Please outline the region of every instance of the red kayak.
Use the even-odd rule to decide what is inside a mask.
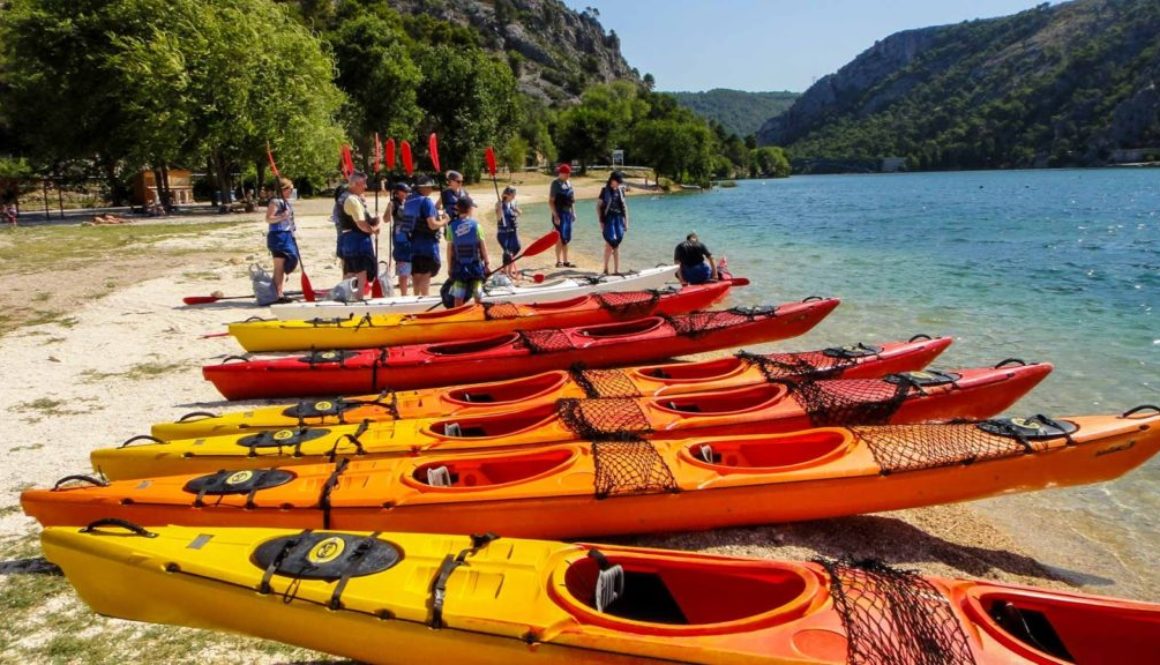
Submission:
[[[791,338],[809,331],[839,305],[839,299],[810,298],[801,302],[765,307],[711,311],[576,328],[521,331],[469,342],[396,346],[382,349],[316,351],[308,354],[267,359],[228,358],[220,364],[203,367],[203,374],[227,399],[240,399],[364,393],[386,389],[401,390],[499,380],[566,368],[581,363],[591,368],[608,368],[662,360],[683,355]]]

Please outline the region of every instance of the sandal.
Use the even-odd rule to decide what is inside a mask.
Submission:
[[[572,268],[576,267],[576,265],[571,263],[572,262],[565,261],[562,266]]]
[[[556,268],[564,267],[566,264],[562,262],[558,261],[557,261],[555,265]]]
[[[283,296],[274,301],[278,304],[286,304],[295,302],[294,299],[287,296]]]

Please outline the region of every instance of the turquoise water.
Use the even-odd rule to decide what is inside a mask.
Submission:
[[[1012,410],[1012,415],[1118,412],[1142,403],[1160,404],[1160,180],[1160,169],[1078,170],[796,177],[774,181],[741,181],[738,187],[700,194],[631,198],[632,225],[622,250],[623,266],[640,267],[670,260],[673,246],[693,229],[717,256],[727,255],[734,274],[750,277],[753,285],[734,294],[735,304],[764,304],[818,295],[842,297],[843,305],[810,335],[768,348],[805,349],[829,344],[906,338],[917,332],[953,336],[957,342],[936,364],[945,367],[991,364],[1008,357],[1053,361],[1057,371]],[[978,503],[1019,531],[1020,517],[1033,510],[1049,535],[1039,539],[1043,561],[1073,571],[1076,561],[1107,561],[1094,575],[1129,584],[1128,593],[1160,589],[1160,576],[1148,572],[1143,580],[1127,580],[1160,560],[1160,464],[1155,460],[1121,480],[1104,485],[999,499]],[[591,203],[581,204],[575,244],[586,255],[598,255],[602,246]],[[547,218],[544,206],[529,206],[525,218]]]

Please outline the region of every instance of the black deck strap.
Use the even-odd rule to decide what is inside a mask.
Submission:
[[[604,554],[600,551],[594,548],[588,550],[587,556],[595,560],[600,570],[606,570],[610,569],[612,565]]]
[[[318,502],[319,507],[323,514],[323,529],[330,529],[331,513],[331,495],[338,482],[341,475],[347,468],[350,462],[349,458],[343,458],[336,463],[335,468],[322,486]]]
[[[361,456],[367,454],[360,440],[361,436],[367,431],[371,423],[371,419],[364,419],[353,434],[349,433],[344,434],[338,438],[328,455],[328,461],[333,462],[338,458],[338,447],[344,440],[348,440],[356,446],[356,454]]]
[[[258,471],[257,471],[250,491],[246,494],[245,508],[250,509],[256,508],[254,501],[256,494],[262,487],[262,482],[268,474],[275,469],[263,469]]]
[[[997,369],[1002,368],[1010,364],[1016,364],[1019,366],[1026,366],[1028,363],[1021,359],[1012,357],[1005,359],[994,365],[994,368]]]
[[[51,491],[57,491],[66,483],[75,481],[80,482],[86,482],[98,487],[104,487],[108,486],[108,482],[91,476],[78,474],[76,475],[69,475],[62,478],[55,483]]]
[[[1126,411],[1121,414],[1119,418],[1127,418],[1143,411],[1151,410],[1160,413],[1160,406],[1146,404],[1142,404]]]
[[[435,630],[445,627],[442,616],[446,593],[446,588],[448,580],[453,571],[460,566],[468,565],[465,559],[469,556],[473,556],[481,549],[500,537],[494,533],[471,534],[472,546],[461,551],[453,558],[449,553],[442,562],[431,587],[432,599],[432,617],[428,625]]]
[[[923,340],[933,341],[933,337],[925,333],[921,333],[913,336],[907,342],[913,342]]]
[[[177,422],[185,422],[191,419],[196,418],[200,419],[205,418],[212,418],[221,417],[217,414],[206,411],[194,411],[186,414],[180,417]]]
[[[376,531],[360,541],[346,562],[341,575],[332,593],[327,607],[336,611],[342,609],[341,597],[352,574],[356,571],[361,560],[371,551],[374,544],[381,532]]]
[[[169,443],[156,437],[149,435],[137,435],[124,441],[118,448],[123,448],[127,447],[133,443],[139,441],[149,441],[150,443],[161,444],[165,444]]]
[[[192,505],[198,508],[204,507],[204,498],[210,486],[209,483],[204,483],[199,490]],[[223,469],[219,469],[217,473],[220,474],[226,471]]]
[[[104,518],[92,522],[80,530],[80,533],[100,533],[102,528],[107,527],[118,527],[129,531],[138,536],[153,538],[158,537],[157,533],[148,531],[143,527],[127,520],[115,518]]]
[[[314,544],[305,537],[310,534],[312,530],[307,529],[296,537],[286,540],[282,547],[277,554],[266,567],[258,588],[259,593],[265,595],[271,593],[270,581],[277,570],[285,559],[299,546],[304,543],[310,545]]]
[[[385,389],[379,393],[378,397],[372,400],[345,400],[346,404],[377,407],[385,409],[396,420],[401,419],[398,409],[398,397],[397,393],[389,389]],[[338,416],[342,419],[342,413]]]
[[[355,327],[356,331],[360,329],[365,325],[367,327],[374,327],[372,316],[369,312],[356,322]]]

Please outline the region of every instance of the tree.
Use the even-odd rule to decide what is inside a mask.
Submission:
[[[519,170],[522,170],[527,160],[527,156],[529,151],[529,143],[522,137],[517,135],[511,138],[503,148],[501,156],[503,162],[507,167],[510,175]]]
[[[775,146],[766,146],[752,151],[753,175],[757,176],[781,178],[789,176],[791,169],[787,156],[782,148]]]

